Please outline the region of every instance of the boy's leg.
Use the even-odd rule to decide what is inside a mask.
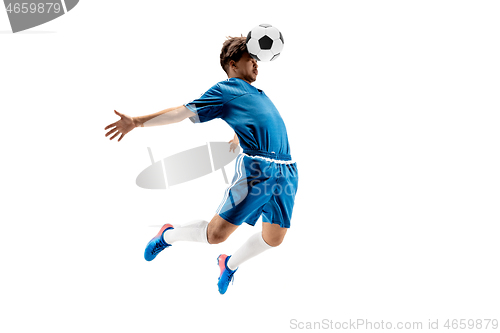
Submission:
[[[217,244],[224,241],[235,231],[238,226],[230,223],[218,215],[215,215],[209,223],[202,220],[196,220],[182,225],[176,226],[172,229],[166,230],[163,235],[163,237],[166,243],[171,244],[177,241],[192,241],[213,244]]]
[[[224,294],[227,290],[228,286],[240,264],[257,255],[273,247],[275,247],[281,244],[283,240],[287,230],[286,228],[281,228],[279,224],[272,224],[265,222],[261,233],[257,233],[253,235],[231,256],[221,255],[218,258],[218,264],[221,270],[218,282],[219,293]]]
[[[188,241],[199,242],[209,244],[215,244],[225,241],[234,231],[238,226],[230,223],[217,215],[209,223],[203,220],[196,220],[183,225],[174,227],[170,224],[165,224],[154,238],[150,240],[145,249],[144,256],[147,261],[151,261],[162,251],[177,241]]]
[[[281,244],[289,227],[298,183],[298,174],[295,163],[276,163],[272,162],[268,163],[259,161],[258,166],[262,169],[268,169],[272,170],[271,174],[275,176],[256,182],[251,188],[252,190],[245,199],[250,198],[255,200],[248,200],[242,201],[252,203],[259,208],[253,212],[258,213],[262,213],[263,218],[262,233],[253,234],[231,257],[224,254],[219,256],[218,263],[221,271],[218,282],[219,292],[224,294],[233,278],[234,274],[240,265],[247,260],[271,248]],[[271,192],[266,189],[266,185],[272,183]],[[263,195],[261,191],[257,195],[257,190],[264,190]],[[266,201],[262,207],[262,201]]]
[[[271,224],[263,221],[262,228],[262,233],[257,233],[251,236],[228,260],[227,267],[231,270],[236,270],[243,262],[273,247],[279,246],[282,243],[288,228],[283,228],[278,224]]]

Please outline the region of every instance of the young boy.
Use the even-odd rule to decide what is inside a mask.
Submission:
[[[226,191],[223,199],[211,221],[197,220],[174,228],[171,224],[165,224],[147,246],[144,255],[146,260],[151,261],[163,250],[177,241],[191,241],[215,244],[223,242],[244,222],[253,226],[262,214],[263,219],[262,232],[253,235],[231,256],[222,254],[217,258],[221,273],[218,280],[219,293],[224,294],[237,269],[242,263],[266,250],[281,244],[289,227],[298,183],[298,173],[296,163],[292,161],[285,125],[277,109],[263,91],[252,86],[258,75],[258,64],[249,54],[246,48],[246,37],[231,37],[224,41],[220,56],[220,63],[229,78],[214,85],[199,98],[181,106],[168,109],[149,115],[137,117],[130,117],[115,111],[122,119],[109,125],[105,129],[112,128],[105,136],[115,133],[110,140],[121,134],[119,141],[134,128],[170,124],[189,118],[193,123],[203,123],[220,117],[232,127],[236,134],[230,142],[232,151],[239,143],[244,151],[236,159],[235,174],[231,184]]]

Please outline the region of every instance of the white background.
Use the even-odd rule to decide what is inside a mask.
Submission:
[[[292,332],[290,321],[346,321],[360,318],[375,322],[422,321],[427,328],[428,320],[499,318],[499,273],[500,171],[499,143],[500,5],[495,1],[102,1],[85,0],[63,17],[26,31],[12,35],[6,11],[0,10],[0,81],[2,202],[0,232],[0,331],[7,332],[191,332],[207,330],[222,332]],[[234,133],[222,120],[193,126],[190,121],[168,126],[133,130],[120,142],[107,140],[103,127],[119,119],[113,109],[136,117],[186,103],[226,77],[219,64],[219,52],[225,37],[244,35],[260,22],[278,26],[286,39],[282,55],[273,63],[261,63],[255,86],[264,90],[277,106],[286,123],[293,157],[298,163],[300,182],[292,224],[283,244],[243,264],[225,296],[218,293],[216,257],[221,253],[233,253],[248,237],[262,228],[243,225],[224,243],[216,245],[177,243],[152,262],[143,260],[144,246],[164,222],[182,223],[199,218],[211,220],[226,187],[220,172],[165,190],[144,190],[135,185],[135,177],[150,164],[147,146],[157,159],[212,141],[229,141]],[[231,179],[234,163],[225,168]]]

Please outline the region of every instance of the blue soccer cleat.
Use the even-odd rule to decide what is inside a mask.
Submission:
[[[161,251],[167,247],[171,246],[171,244],[166,243],[163,238],[163,236],[164,232],[170,229],[173,229],[173,226],[170,224],[165,224],[160,230],[156,236],[150,240],[146,247],[144,254],[144,258],[148,261],[152,261]]]
[[[220,294],[224,294],[226,292],[230,282],[234,279],[234,273],[238,270],[232,270],[227,267],[227,262],[231,256],[228,256],[224,254],[220,254],[218,258],[218,264],[221,271],[218,281],[218,287]]]

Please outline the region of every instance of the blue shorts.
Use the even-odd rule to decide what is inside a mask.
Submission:
[[[288,160],[279,160],[261,156],[251,156],[243,152],[236,158],[235,173],[232,182],[225,192],[224,197],[216,213],[227,221],[235,225],[240,225],[244,222],[253,226],[262,214],[264,222],[278,224],[284,228],[289,228],[293,209],[295,196],[298,188],[298,172],[296,163],[291,161],[290,155],[280,155],[286,156]]]

